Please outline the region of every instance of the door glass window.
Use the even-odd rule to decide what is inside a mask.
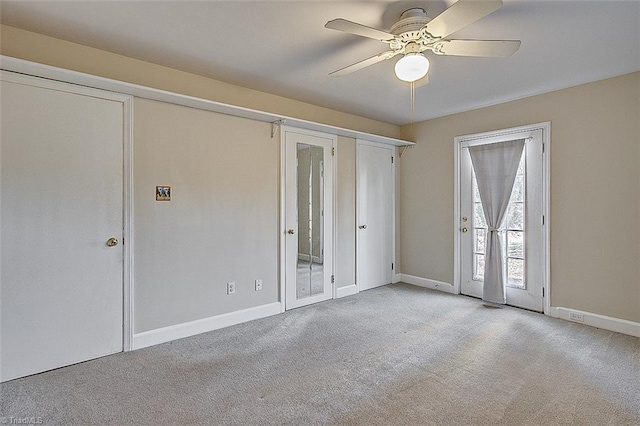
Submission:
[[[503,257],[506,268],[507,286],[523,289],[526,287],[525,282],[525,197],[526,180],[525,165],[526,161],[524,152],[518,167],[518,170],[506,215],[500,234],[504,249]],[[487,227],[478,189],[475,174],[472,174],[474,202],[473,233],[473,280],[480,281],[484,280],[485,242],[487,231]]]

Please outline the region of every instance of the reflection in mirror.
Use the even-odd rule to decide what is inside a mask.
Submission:
[[[324,293],[323,246],[323,201],[324,186],[323,147],[297,143],[297,185],[298,251],[296,287],[297,300]]]

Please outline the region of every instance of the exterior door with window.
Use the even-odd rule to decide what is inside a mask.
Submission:
[[[487,227],[468,148],[470,146],[526,138],[525,145],[505,219],[500,228],[507,293],[507,304],[535,311],[543,311],[544,260],[543,157],[543,139],[542,130],[536,129],[486,137],[479,137],[461,142],[459,148],[460,172],[460,224],[461,293],[482,298],[485,248],[485,240],[487,233]]]

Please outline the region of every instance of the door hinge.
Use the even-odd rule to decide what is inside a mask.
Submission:
[[[394,162],[394,158],[392,155],[391,160],[392,165]]]
[[[394,263],[391,263],[391,268],[393,271],[394,267]]]
[[[543,286],[542,291],[542,296],[544,299],[545,295],[545,290]]]
[[[332,147],[331,155],[334,156],[335,154],[335,149],[336,148]]]
[[[542,152],[544,155],[545,151],[545,145],[546,144],[542,143]]]
[[[543,214],[542,219],[542,224],[544,227],[545,223],[545,217]]]
[[[335,283],[335,276],[333,275],[331,275],[331,282],[332,284]]]

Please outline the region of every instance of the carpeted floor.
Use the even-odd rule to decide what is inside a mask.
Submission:
[[[284,314],[132,352],[123,353],[1,384],[0,415],[6,420],[28,416],[41,417],[43,424],[76,425],[216,425],[220,424],[361,425],[636,425],[640,424],[640,339],[511,308],[489,309],[479,300],[398,284],[363,292],[357,295],[290,311]]]

